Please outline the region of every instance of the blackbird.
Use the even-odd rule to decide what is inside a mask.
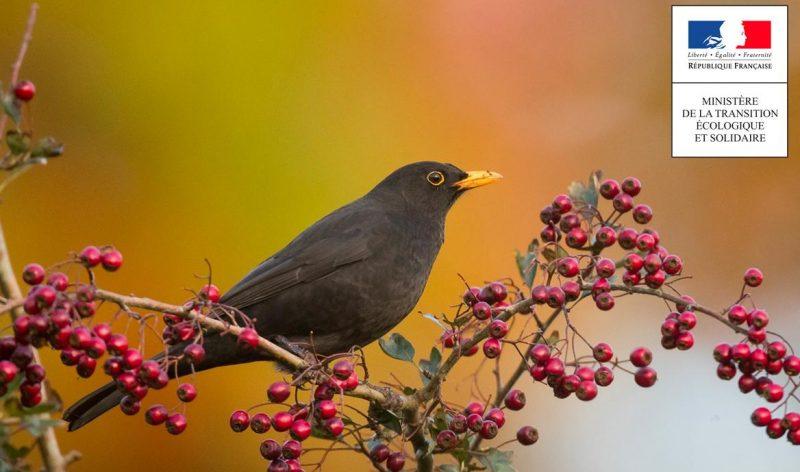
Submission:
[[[419,162],[397,169],[364,196],[329,214],[301,233],[284,248],[260,264],[222,297],[220,303],[239,309],[253,320],[256,331],[261,335],[296,353],[312,347],[314,352],[321,354],[344,352],[355,346],[363,346],[381,337],[403,320],[419,300],[438,252],[444,240],[445,217],[456,200],[467,190],[487,184],[502,177],[497,173],[485,171],[465,172],[452,165],[435,162]],[[259,352],[240,348],[233,336],[209,334],[204,339],[205,358],[194,370],[199,371],[221,366],[270,359]],[[76,430],[118,404],[124,395],[112,382],[81,399],[63,413],[71,431]],[[176,368],[167,369],[171,377],[192,372],[187,360],[179,360]],[[172,346],[169,356],[180,356],[186,343]]]

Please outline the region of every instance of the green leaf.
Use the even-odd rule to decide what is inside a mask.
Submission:
[[[564,248],[557,244],[547,245],[542,251],[542,254],[549,263],[562,258],[570,255]]]
[[[478,456],[480,461],[489,471],[496,472],[515,472],[516,470],[513,466],[511,460],[513,453],[510,451],[501,451],[495,448],[492,448],[487,451],[485,455]]]
[[[31,415],[43,413],[49,413],[58,410],[58,405],[50,403],[43,403],[33,407],[27,408],[23,408],[23,413],[26,415]]]
[[[13,94],[9,93],[2,97],[2,105],[5,112],[13,121],[15,123],[19,123],[21,116],[21,111],[19,107],[19,102],[14,98]]]
[[[6,456],[13,461],[15,461],[26,456],[30,453],[32,449],[27,446],[22,446],[18,448],[14,447],[11,443],[6,442],[2,444],[2,448]]]
[[[435,470],[438,472],[460,472],[460,468],[458,465],[450,464],[442,464],[437,466]]]
[[[41,416],[30,416],[21,425],[33,436],[38,437],[42,435],[47,429],[55,427],[59,425],[61,421]]]
[[[430,355],[430,359],[423,359],[419,361],[419,366],[421,371],[420,374],[421,379],[424,385],[427,385],[430,377],[438,373],[441,364],[442,356],[438,348],[434,346],[431,350]],[[426,371],[429,375],[425,375]]]
[[[12,154],[19,155],[27,153],[30,149],[30,135],[11,129],[6,132],[6,142]]]
[[[516,251],[516,261],[519,272],[526,286],[530,288],[531,287],[538,268],[538,240],[534,239],[529,245],[526,254],[522,254],[520,251]]]
[[[37,144],[31,152],[31,157],[42,157],[51,158],[60,156],[63,152],[63,143],[52,137],[46,137],[39,140]]]
[[[560,334],[558,330],[553,330],[550,335],[547,339],[546,341],[548,345],[553,345],[557,344],[560,340]]]
[[[393,358],[404,361],[413,362],[415,351],[413,345],[408,340],[398,333],[392,333],[387,340],[382,338],[379,340],[379,344],[384,353]]]
[[[570,197],[575,205],[577,210],[586,218],[590,218],[594,212],[593,209],[597,207],[598,201],[598,191],[600,180],[602,176],[602,172],[598,170],[590,174],[587,184],[579,182],[573,182],[568,188],[568,193]]]

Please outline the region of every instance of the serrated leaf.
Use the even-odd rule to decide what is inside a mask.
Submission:
[[[573,182],[568,188],[568,193],[574,204],[578,212],[585,218],[591,218],[598,203],[598,191],[600,180],[602,176],[602,172],[598,170],[591,173],[586,184],[579,182]]]
[[[511,460],[513,453],[510,451],[501,451],[495,448],[491,448],[483,455],[478,456],[480,461],[489,471],[496,472],[515,472],[516,470],[513,466]]]
[[[430,359],[423,359],[419,361],[420,373],[420,377],[424,385],[427,385],[430,380],[429,377],[438,373],[441,364],[442,356],[438,348],[434,346],[431,350],[430,355]],[[430,375],[427,375],[423,372],[426,372]]]
[[[396,359],[409,362],[413,362],[415,351],[413,345],[408,340],[398,333],[393,333],[386,339],[380,338],[379,344],[384,353],[393,358]]]
[[[11,129],[7,131],[5,139],[6,139],[6,143],[12,153],[16,155],[21,155],[27,153],[30,149],[31,142],[28,134]]]
[[[2,97],[2,105],[5,112],[13,121],[15,123],[19,123],[21,116],[21,110],[19,104],[10,92]]]

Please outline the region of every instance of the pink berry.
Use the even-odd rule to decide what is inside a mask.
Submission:
[[[620,190],[619,183],[615,180],[611,179],[607,179],[600,184],[599,190],[600,194],[605,198],[610,200],[619,194]]]
[[[30,81],[24,80],[19,82],[14,85],[13,92],[16,98],[22,101],[27,102],[33,99],[36,92],[36,88],[34,84]]]
[[[26,284],[31,285],[31,286],[40,284],[44,280],[45,274],[44,268],[40,265],[35,263],[31,263],[24,267],[22,277]]]
[[[241,432],[245,430],[249,427],[250,419],[248,413],[243,410],[238,410],[233,412],[231,416],[229,421],[230,427],[234,432]]]
[[[282,403],[290,397],[291,393],[291,389],[290,385],[285,382],[281,381],[277,381],[270,385],[267,391],[267,395],[270,402],[275,403]]]
[[[165,424],[167,430],[170,434],[175,435],[181,434],[185,430],[187,426],[187,422],[186,418],[183,414],[179,413],[174,414],[169,416]]]
[[[102,254],[102,265],[105,270],[112,272],[118,270],[121,266],[123,262],[123,257],[120,251],[116,249],[112,248],[105,250]]]
[[[763,281],[763,273],[759,269],[755,268],[750,268],[745,271],[744,277],[744,281],[747,286],[752,287],[756,287],[760,286]]]

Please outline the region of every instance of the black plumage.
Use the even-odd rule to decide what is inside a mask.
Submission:
[[[409,313],[421,296],[435,259],[444,240],[445,217],[456,199],[467,190],[496,180],[500,175],[489,172],[465,172],[452,165],[433,162],[421,162],[405,166],[392,173],[363,197],[329,214],[301,233],[283,249],[264,261],[225,294],[219,302],[237,308],[253,319],[259,334],[295,350],[309,348],[312,341],[314,351],[321,354],[343,352],[355,346],[363,346],[383,336]],[[77,429],[119,403],[123,394],[111,383],[85,397],[67,410],[64,415],[71,431]],[[206,357],[197,370],[258,360],[269,360],[258,353],[244,351],[236,346],[235,337],[209,334],[205,340]],[[181,362],[177,372],[182,375],[188,371],[188,365]],[[182,353],[183,346],[178,344],[170,352],[176,354]]]

